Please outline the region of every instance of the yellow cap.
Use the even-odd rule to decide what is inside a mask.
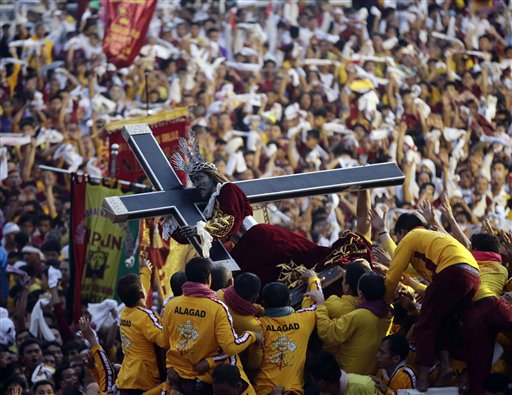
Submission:
[[[364,93],[369,91],[370,90],[375,88],[371,81],[369,79],[365,79],[363,80],[357,80],[353,82],[349,85],[349,88],[353,91],[357,93]]]

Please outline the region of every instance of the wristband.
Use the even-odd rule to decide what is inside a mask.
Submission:
[[[388,234],[390,232],[386,231],[382,231],[384,232],[380,232],[379,235],[378,233],[379,237],[385,234]]]

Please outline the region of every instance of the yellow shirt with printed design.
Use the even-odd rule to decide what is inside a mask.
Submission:
[[[285,388],[284,392],[303,394],[304,369],[307,346],[310,336],[315,327],[316,319],[314,301],[309,297],[304,297],[302,303],[302,309],[285,316],[277,317],[264,317],[260,319],[263,335],[263,339],[261,366],[255,381],[255,387],[257,394],[269,394],[275,386],[281,386]],[[308,291],[316,291],[321,290],[321,280],[317,277],[310,277],[307,281]]]
[[[211,370],[201,376],[192,367],[202,360],[214,357],[222,358],[226,356],[237,355],[255,342],[256,338],[254,332],[244,332],[241,336],[237,335],[233,325],[233,321],[226,304],[215,298],[187,296],[183,295],[170,300],[166,306],[163,317],[164,330],[170,346],[167,353],[166,362],[167,369],[172,367],[182,379],[192,379],[199,378],[202,382],[212,383]]]
[[[133,389],[146,391],[160,384],[160,377],[155,350],[155,344],[162,348],[167,348],[167,342],[159,316],[152,311],[143,307],[138,306],[136,307],[125,307],[122,312],[120,318],[120,326],[121,340],[124,357],[122,365],[116,382],[116,386],[121,389]]]
[[[254,383],[257,394],[268,395],[274,387],[281,386],[285,387],[283,393],[290,392],[303,395],[304,375],[304,368],[309,338],[315,327],[316,321],[315,307],[309,307],[281,317],[271,317],[265,316],[260,319],[263,331],[263,354],[262,365]]]

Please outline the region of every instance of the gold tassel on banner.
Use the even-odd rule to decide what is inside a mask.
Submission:
[[[141,238],[139,248],[139,255],[142,257],[147,258],[147,249],[151,247],[150,231],[149,226],[146,219],[142,219],[140,222],[141,230],[140,229],[141,234]]]
[[[151,246],[151,242],[149,224],[148,224],[146,219],[142,219],[142,237],[140,245],[142,247],[147,248]]]
[[[153,235],[152,248],[159,249],[163,248],[164,246],[163,242],[160,236],[160,232],[159,228],[158,221],[153,221]]]

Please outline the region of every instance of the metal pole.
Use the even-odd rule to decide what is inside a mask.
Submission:
[[[111,149],[111,162],[110,173],[111,177],[115,178],[116,176],[117,161],[117,157],[119,152],[119,144],[112,144]]]
[[[146,68],[144,72],[145,78],[145,83],[146,101],[146,111],[148,116],[150,115],[149,104],[149,93],[148,80],[148,76],[150,71],[147,69]]]
[[[123,185],[136,187],[137,188],[146,189],[151,186],[143,184],[137,183],[133,183],[128,181],[122,180],[116,180],[112,178],[106,177],[99,178],[89,175],[90,179],[98,182],[114,180],[120,184]],[[69,170],[43,165],[39,165],[39,168],[42,170],[50,171],[58,173],[67,174],[69,175],[75,173]],[[89,173],[81,172],[76,172],[77,175],[82,176],[87,176]]]

